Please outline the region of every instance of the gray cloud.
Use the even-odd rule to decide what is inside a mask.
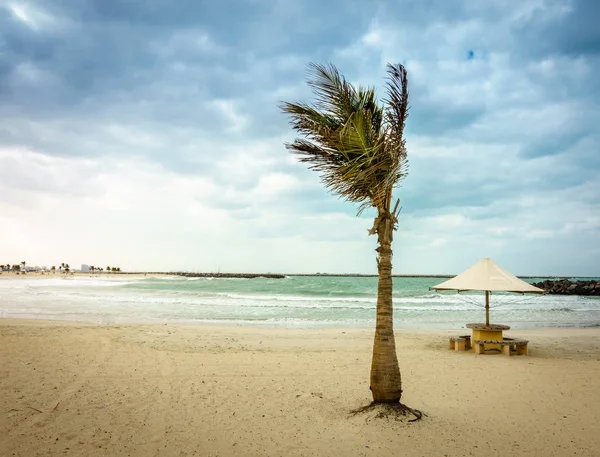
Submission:
[[[597,26],[597,19],[600,14],[600,5],[594,0],[575,0],[568,2],[556,0],[544,2],[537,12],[541,14],[534,14],[514,29],[518,36],[519,40],[528,45],[517,49],[517,51],[528,56],[537,55],[547,55],[564,54],[572,56],[600,55],[600,31]],[[547,14],[554,11],[559,14]]]
[[[262,239],[277,238],[277,232],[314,239],[324,236],[323,222],[310,229],[311,220],[337,213],[348,219],[331,219],[331,224],[351,221],[357,209],[323,190],[316,175],[292,159],[282,144],[295,136],[277,106],[280,101],[305,101],[311,96],[304,80],[308,61],[335,62],[351,81],[383,87],[385,61],[401,61],[409,68],[411,107],[407,133],[411,169],[400,191],[408,228],[429,237],[445,237],[427,222],[435,215],[462,215],[472,228],[500,217],[531,224],[531,233],[560,233],[558,225],[524,218],[528,209],[514,202],[552,200],[561,211],[555,218],[585,226],[585,212],[600,206],[600,191],[589,183],[600,180],[600,138],[598,134],[600,90],[600,33],[591,20],[599,15],[596,1],[493,2],[442,0],[397,3],[380,0],[365,8],[364,2],[288,2],[281,0],[144,2],[55,0],[0,3],[0,148],[19,147],[65,161],[55,166],[70,179],[62,180],[42,166],[17,164],[11,156],[3,162],[2,183],[22,191],[73,196],[77,173],[93,183],[102,170],[81,165],[72,176],[67,165],[86,158],[98,163],[135,157],[183,180],[201,177],[211,186],[192,191],[191,201],[250,224],[247,231]],[[517,231],[482,235],[482,241],[509,239]],[[588,243],[599,238],[594,224],[585,234]],[[269,226],[268,219],[279,213],[290,218]],[[584,206],[576,211],[567,204],[565,195]],[[574,246],[565,229],[560,246]],[[331,238],[347,239],[350,232],[342,231]],[[541,241],[529,241],[532,250],[539,250]]]

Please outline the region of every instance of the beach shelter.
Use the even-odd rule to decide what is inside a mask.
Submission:
[[[457,290],[458,292],[470,290],[480,290],[485,292],[486,326],[489,326],[489,300],[490,292],[496,291],[500,291],[522,293],[534,293],[541,294],[545,292],[544,290],[536,287],[518,278],[498,265],[491,258],[484,258],[468,269],[451,279],[429,288],[433,290]]]

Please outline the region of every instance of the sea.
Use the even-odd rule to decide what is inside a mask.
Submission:
[[[104,276],[70,276],[57,274],[42,278],[8,278],[0,280],[0,318],[63,320],[105,324],[127,324],[142,323],[259,326],[287,328],[350,327],[365,328],[374,326],[377,288],[377,277],[327,276],[290,276],[280,279],[256,278],[252,279],[192,278],[176,276],[130,276],[126,275]],[[429,288],[445,280],[438,277],[395,277],[393,295],[395,328],[448,329],[463,328],[466,323],[485,322],[484,296],[482,292],[435,292]],[[513,328],[551,327],[600,327],[600,297],[495,293],[491,296],[490,322],[509,325]],[[528,278],[529,283],[548,278]]]

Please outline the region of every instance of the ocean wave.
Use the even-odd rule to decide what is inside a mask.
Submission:
[[[285,280],[226,278],[217,279],[157,276],[120,278],[116,277],[61,277],[8,279],[0,281],[0,299],[3,317],[24,314],[58,319],[63,318],[109,323],[120,322],[136,322],[247,323],[252,322],[288,326],[352,325],[356,323],[371,325],[375,319],[376,299],[376,280],[372,278],[314,278],[296,277]],[[395,283],[393,302],[397,326],[432,326],[460,325],[483,318],[484,301],[481,294],[435,293],[427,289],[429,284],[426,280],[398,279]],[[492,320],[514,326],[594,325],[600,321],[600,301],[576,296],[543,296],[532,298],[519,296],[518,300],[495,294],[492,300]]]
[[[253,294],[241,294],[229,292],[219,292],[215,295],[222,297],[240,300],[253,300],[276,301],[287,301],[294,302],[296,301],[301,302],[313,300],[317,298],[322,301],[329,301],[333,302],[337,301],[344,302],[361,302],[365,301],[372,302],[376,302],[376,298],[368,298],[352,296],[344,297],[337,297],[304,295],[275,295]]]
[[[71,277],[61,277],[57,278],[40,279],[38,278],[27,280],[29,279],[22,279],[16,280],[21,284],[9,285],[13,288],[29,288],[33,289],[49,287],[67,287],[71,288],[84,287],[111,287],[127,285],[136,283],[128,279],[106,278],[93,278]]]
[[[229,298],[239,300],[253,300],[276,301],[303,302],[309,301],[334,302],[355,302],[376,303],[377,299],[376,295],[371,295],[367,297],[359,296],[335,296],[313,295],[298,295],[276,294],[246,294],[227,292],[218,292],[214,294],[219,297]],[[462,304],[471,302],[459,298],[439,296],[437,295],[424,295],[415,297],[393,297],[394,303],[449,303]]]
[[[142,278],[138,279],[141,281],[147,282],[151,282],[156,281],[154,282],[169,281],[180,281],[184,280],[184,278],[179,276],[174,275],[172,276],[149,276]]]
[[[223,293],[206,293],[200,294],[183,291],[151,291],[144,293],[136,290],[125,293],[118,290],[107,291],[77,290],[69,290],[62,289],[49,292],[49,299],[64,301],[74,300],[84,302],[123,304],[132,305],[199,306],[252,308],[325,309],[374,309],[376,305],[376,298],[367,299],[359,297],[309,297],[286,295],[271,295]],[[417,297],[413,298],[394,299],[394,306],[395,310],[416,311],[442,311],[479,310],[483,308],[483,304],[437,297],[428,299]],[[542,310],[546,312],[563,312],[575,311],[571,308],[552,306],[552,303],[537,303],[537,307],[526,303],[519,303],[509,306],[491,307],[496,312],[512,311],[535,312]],[[48,292],[41,292],[35,295],[43,295]]]

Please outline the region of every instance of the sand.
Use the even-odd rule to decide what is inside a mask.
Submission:
[[[101,326],[72,323],[0,319],[0,456],[72,455],[89,456],[452,456],[600,456],[600,329],[551,329],[510,331],[508,335],[530,339],[530,356],[478,355],[447,350],[447,331],[397,331],[398,352],[403,376],[404,402],[427,413],[421,422],[410,423],[364,416],[350,417],[349,411],[371,401],[368,386],[372,331],[359,329],[275,329],[269,328],[155,325]]]

